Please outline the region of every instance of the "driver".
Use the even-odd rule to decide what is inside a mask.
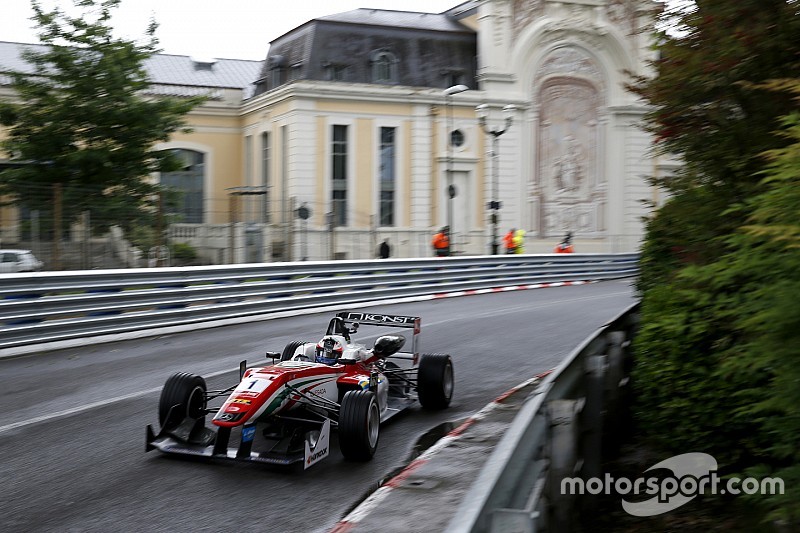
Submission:
[[[316,350],[315,361],[318,363],[323,363],[328,365],[332,365],[336,364],[338,359],[343,355],[344,347],[343,338],[335,336],[326,336],[316,345]]]

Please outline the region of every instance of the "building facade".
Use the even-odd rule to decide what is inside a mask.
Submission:
[[[430,237],[442,226],[451,225],[455,254],[489,254],[492,242],[511,227],[527,231],[527,253],[548,253],[566,232],[572,231],[578,252],[635,251],[642,236],[646,203],[660,200],[645,178],[670,169],[650,153],[650,140],[640,126],[646,107],[624,87],[632,74],[648,75],[650,34],[642,31],[651,22],[655,3],[645,0],[474,0],[437,14],[361,9],[314,19],[271,42],[264,62],[211,61],[206,63],[182,59],[193,71],[172,71],[165,60],[152,70],[157,90],[179,95],[213,87],[217,97],[189,114],[192,133],[181,133],[156,148],[180,150],[188,163],[182,172],[152,177],[185,191],[184,222],[171,228],[172,238],[192,243],[214,262],[289,260],[363,259],[376,256],[378,244],[388,237],[395,257],[431,256]],[[487,114],[486,129],[479,124],[475,108],[483,104]],[[228,85],[219,82],[226,68]]]

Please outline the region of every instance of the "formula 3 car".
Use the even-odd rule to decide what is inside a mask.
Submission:
[[[240,362],[240,383],[223,390],[207,390],[203,377],[187,373],[174,373],[165,383],[159,401],[159,432],[147,425],[146,451],[157,449],[165,453],[288,465],[301,462],[307,468],[328,456],[331,430],[337,430],[340,451],[346,459],[362,461],[371,459],[377,450],[381,423],[418,402],[425,409],[444,409],[451,403],[454,387],[453,363],[449,354],[418,354],[417,341],[421,324],[420,317],[358,312],[342,312],[331,318],[325,334],[319,342],[290,341],[281,353],[267,352],[274,364],[247,369],[246,361]],[[411,352],[400,352],[406,340],[403,335],[388,334],[377,337],[372,348],[353,342],[352,337],[361,324],[412,330]],[[222,405],[213,409],[208,403],[222,398]],[[230,446],[232,435],[238,435],[238,446]],[[206,415],[212,415],[211,428],[206,425]]]

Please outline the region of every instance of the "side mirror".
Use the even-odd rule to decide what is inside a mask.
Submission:
[[[280,358],[281,356],[280,352],[266,352],[266,358],[275,360],[276,359]]]
[[[340,364],[345,365],[353,365],[357,363],[357,359],[352,359],[340,358],[336,361]]]

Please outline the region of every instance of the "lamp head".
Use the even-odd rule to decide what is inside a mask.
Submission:
[[[455,85],[448,88],[443,91],[446,96],[450,96],[469,90],[469,89],[466,85],[460,84],[459,85]]]

